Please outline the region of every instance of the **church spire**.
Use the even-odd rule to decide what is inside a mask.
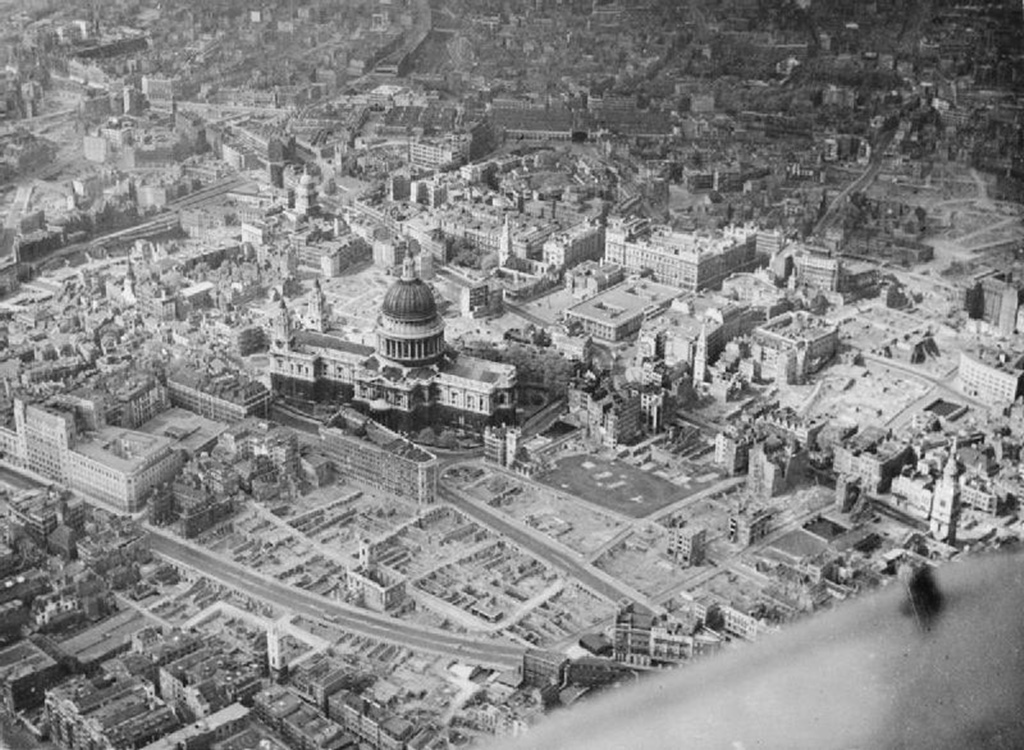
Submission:
[[[127,270],[123,284],[122,295],[124,302],[130,305],[134,305],[137,301],[136,288],[136,278],[132,262],[129,256]]]
[[[693,387],[698,387],[705,382],[707,374],[707,348],[708,340],[706,320],[702,320],[701,329],[695,351],[692,378]]]
[[[329,328],[328,313],[326,299],[321,286],[319,278],[314,280],[314,287],[310,295],[307,313],[308,322],[311,328],[319,332],[324,332]]]
[[[961,501],[961,490],[958,476],[959,470],[956,458],[958,445],[955,436],[941,478],[937,483],[934,491],[929,521],[932,535],[937,540],[950,544],[955,544]]]
[[[287,349],[290,343],[292,330],[290,314],[283,295],[280,300],[274,321],[274,343],[282,348]]]
[[[958,474],[957,456],[958,450],[958,438],[954,436],[952,442],[948,459],[944,468],[944,476],[946,477],[955,478]]]
[[[512,231],[510,217],[507,212],[504,217],[504,221],[499,241],[499,254],[498,263],[499,267],[504,267],[513,253],[512,246]]]

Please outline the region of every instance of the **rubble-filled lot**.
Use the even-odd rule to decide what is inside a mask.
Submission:
[[[889,309],[878,299],[871,303],[856,306],[856,315],[843,313],[840,331],[841,342],[864,352],[884,357],[932,377],[945,377],[958,365],[960,349],[970,340],[930,315]],[[930,338],[934,347],[925,340]]]
[[[180,627],[212,605],[222,602],[232,604],[241,610],[265,617],[272,617],[276,615],[274,608],[263,602],[258,602],[204,578],[199,578],[193,582],[177,586],[177,591],[154,603],[148,611],[176,627]]]
[[[842,365],[836,366],[818,378],[814,384],[787,387],[779,393],[780,405],[793,408],[808,417],[862,424],[883,424],[915,403],[931,390],[931,384],[892,368],[886,367],[884,363],[869,362],[865,367]]]
[[[280,581],[321,595],[334,596],[344,580],[345,570],[339,555],[329,557],[287,527],[278,526],[252,509],[234,518],[233,527],[222,534],[208,536],[206,546],[215,552],[225,555],[239,564]]]
[[[507,632],[536,646],[547,647],[578,635],[597,624],[615,616],[615,605],[579,586],[567,586],[555,596],[542,604],[509,628]]]
[[[331,643],[326,653],[332,661],[345,667],[352,674],[352,686],[364,691],[364,695],[375,698],[385,704],[397,705],[400,715],[407,716],[425,713],[438,714],[446,709],[457,690],[448,669],[450,658],[415,652],[407,648],[347,632],[339,628],[296,616],[292,624]]]
[[[304,537],[337,550],[342,554],[351,555],[357,552],[360,541],[367,538],[376,539],[387,534],[397,526],[411,519],[415,511],[415,506],[403,500],[385,496],[381,493],[349,486],[339,490],[312,494],[297,502],[293,512],[284,517],[288,524]]]
[[[494,534],[449,506],[442,505],[426,510],[374,545],[377,561],[409,577],[418,577],[426,575],[433,570],[473,553],[496,539]]]
[[[469,489],[469,493],[508,515],[585,556],[595,553],[625,527],[625,523],[586,503],[531,483],[488,472],[476,480]]]
[[[687,505],[683,508],[659,519],[659,524],[667,528],[685,522],[687,527],[692,529],[703,528],[709,540],[726,534],[728,529],[729,509],[726,498],[732,493],[724,493],[711,497],[705,497]],[[662,550],[667,544],[667,538],[663,545]]]
[[[595,563],[598,568],[626,584],[649,596],[658,594],[677,580],[679,567],[665,555],[664,551],[667,545],[668,531],[663,526],[651,523],[631,534],[620,544],[604,553]]]
[[[450,613],[451,618],[473,629],[483,629],[489,626],[499,626],[525,609],[530,608],[551,597],[563,583],[558,574],[536,559],[503,542],[497,542],[460,561],[443,567],[416,581],[413,588],[427,595],[428,606]]]
[[[723,569],[708,577],[689,593],[693,596],[698,597],[709,594],[744,607],[758,600],[764,589],[763,582],[745,576],[727,569]]]

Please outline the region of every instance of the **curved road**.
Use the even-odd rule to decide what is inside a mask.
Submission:
[[[149,527],[150,550],[164,559],[190,567],[208,578],[252,597],[275,605],[290,613],[325,620],[358,634],[414,649],[499,668],[511,668],[521,664],[524,648],[507,643],[484,641],[467,636],[408,623],[391,617],[337,602],[305,590],[272,580],[240,565],[175,537],[168,532]],[[0,466],[0,480],[19,489],[36,488],[43,484],[6,466]]]
[[[291,613],[327,620],[347,630],[398,645],[491,666],[509,668],[521,663],[524,648],[503,643],[489,643],[464,636],[408,623],[383,615],[339,603],[313,593],[265,578],[242,566],[228,562],[218,556],[159,532],[150,531],[151,550],[165,559],[192,567],[213,580],[240,591],[256,599],[271,603]]]

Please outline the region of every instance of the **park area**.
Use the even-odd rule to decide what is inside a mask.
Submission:
[[[684,488],[652,473],[616,459],[610,460],[588,455],[576,455],[560,459],[552,469],[539,477],[540,481],[554,488],[567,492],[604,508],[632,518],[643,518],[677,501],[702,490],[718,481],[717,473],[702,482],[691,478]]]

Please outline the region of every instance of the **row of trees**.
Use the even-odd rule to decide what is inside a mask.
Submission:
[[[493,361],[516,365],[520,388],[543,388],[549,395],[552,400],[566,396],[569,382],[574,373],[574,365],[557,350],[518,343],[511,343],[502,348],[486,342],[473,347],[473,355]]]

